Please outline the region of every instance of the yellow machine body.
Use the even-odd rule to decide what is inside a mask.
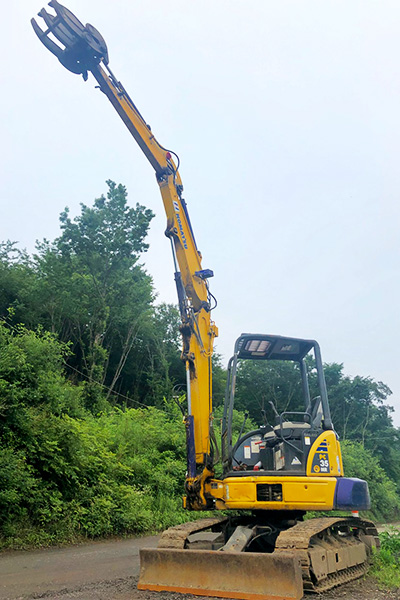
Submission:
[[[277,475],[263,476],[260,472],[251,476],[250,472],[243,477],[227,477],[222,480],[212,479],[205,483],[205,494],[215,499],[215,506],[217,510],[237,509],[252,510],[315,510],[333,510],[337,480],[343,473],[343,467],[340,446],[337,437],[333,431],[328,431],[320,435],[314,442],[309,454],[305,476],[281,476]],[[255,487],[259,484],[282,484],[282,500],[270,502],[257,501],[257,492]],[[320,461],[328,461],[329,475],[320,475]],[[319,451],[320,445],[325,442],[328,451]]]
[[[221,496],[216,501],[216,508],[220,510],[232,509],[237,510],[289,510],[293,511],[300,510],[332,510],[334,506],[334,497],[336,486],[336,478],[326,477],[313,478],[311,482],[308,477],[294,476],[284,478],[263,476],[255,477],[250,476],[243,478],[227,478],[220,482],[211,481],[206,488],[210,488],[217,483],[220,487]],[[257,501],[256,486],[261,484],[282,485],[282,501],[267,502]]]

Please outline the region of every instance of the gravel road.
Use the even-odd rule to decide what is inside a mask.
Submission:
[[[23,552],[6,552],[0,555],[0,600],[32,600],[42,598],[46,600],[205,600],[198,596],[191,596],[172,593],[161,593],[138,591],[136,587],[139,571],[139,549],[143,547],[156,547],[158,537],[144,537],[91,543],[64,548],[55,548]],[[377,584],[372,579],[366,578],[341,587],[321,595],[307,595],[305,600],[400,600],[400,590],[392,593],[378,589]]]
[[[104,596],[91,595],[70,596],[63,590],[69,590],[73,594],[78,590],[100,589],[105,585],[109,595],[114,582],[124,581],[128,584],[132,577],[137,577],[139,573],[139,548],[158,546],[158,536],[147,537],[96,542],[62,548],[52,548],[40,550],[7,552],[0,554],[0,600],[13,600],[17,598],[37,598],[42,597],[67,599],[68,597],[91,598],[100,598]],[[111,598],[118,598],[117,590],[106,597]]]

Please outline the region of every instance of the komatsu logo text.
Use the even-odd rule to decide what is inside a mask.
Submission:
[[[183,246],[186,250],[188,248],[187,246],[187,242],[182,223],[180,215],[180,210],[179,203],[175,201],[173,201],[176,217],[182,241]]]

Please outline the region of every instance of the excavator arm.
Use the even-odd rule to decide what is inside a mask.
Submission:
[[[181,321],[181,331],[183,343],[182,358],[186,367],[188,411],[185,417],[188,465],[185,507],[199,510],[209,508],[210,503],[205,494],[205,484],[213,475],[213,457],[211,437],[212,385],[212,373],[211,364],[214,339],[219,333],[210,316],[213,298],[209,291],[208,278],[213,276],[212,270],[202,269],[202,258],[196,243],[183,194],[183,187],[179,172],[179,159],[176,154],[161,146],[125,89],[108,67],[108,53],[106,44],[100,33],[90,24],[83,25],[73,14],[55,0],[50,0],[49,5],[55,10],[55,16],[42,9],[38,14],[44,21],[47,27],[43,31],[34,18],[30,20],[35,32],[44,45],[52,52],[67,69],[76,74],[81,74],[86,82],[90,71],[96,80],[100,89],[106,96],[153,167],[161,193],[167,218],[166,236],[170,239],[175,269],[175,277]]]

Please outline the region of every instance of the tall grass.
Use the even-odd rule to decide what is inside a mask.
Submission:
[[[378,581],[381,586],[389,589],[400,588],[400,531],[393,531],[384,532],[380,534],[381,547],[379,552],[374,553],[373,565],[370,572]]]

